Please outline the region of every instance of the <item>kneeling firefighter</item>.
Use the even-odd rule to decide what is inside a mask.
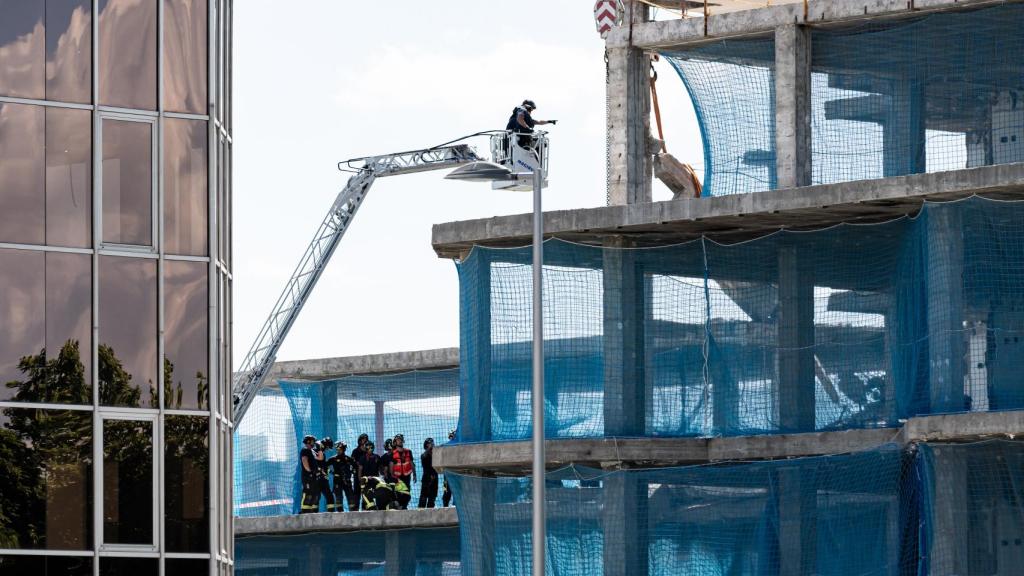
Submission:
[[[363,484],[361,492],[363,510],[385,510],[396,509],[398,506],[394,485],[389,484],[379,477],[363,477]]]

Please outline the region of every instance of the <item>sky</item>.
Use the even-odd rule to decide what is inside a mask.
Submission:
[[[348,158],[425,148],[482,130],[503,128],[513,108],[527,97],[537,102],[536,118],[560,120],[551,130],[550,186],[545,191],[545,211],[605,206],[605,84],[604,45],[595,29],[591,0],[522,0],[502,2],[476,0],[369,2],[342,0],[247,0],[234,3],[234,360],[237,368],[348,175],[336,169],[337,162]],[[437,258],[430,245],[432,224],[528,212],[532,209],[531,195],[492,191],[488,185],[444,181],[444,172],[430,172],[377,180],[277,356],[278,361],[343,356],[458,346],[458,278],[455,263]],[[669,151],[702,173],[701,137],[684,86],[670,67],[660,62],[658,90]],[[668,200],[672,193],[655,181],[654,200]],[[486,140],[477,141],[479,152],[486,153]]]

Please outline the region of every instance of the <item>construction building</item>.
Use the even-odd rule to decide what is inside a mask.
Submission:
[[[687,2],[686,18],[652,20],[652,4],[674,9],[680,2],[626,2],[607,38],[608,207],[545,213],[544,329],[548,573],[557,574],[1016,574],[1024,558],[1024,443],[1024,387],[1019,380],[1024,342],[1024,84],[1024,66],[1014,56],[1024,48],[1024,2],[810,0],[732,11]],[[252,544],[253,565],[239,555],[240,573],[330,574],[382,570],[388,574],[447,573],[491,576],[529,573],[531,541],[530,214],[436,225],[432,241],[438,256],[459,261],[461,334],[456,395],[425,385],[429,397],[457,403],[457,435],[433,454],[453,489],[459,536],[458,560],[442,558],[435,530],[454,530],[449,509],[238,520]],[[704,175],[701,197],[651,202],[652,179],[673,180],[673,161],[651,134],[650,59],[655,54],[673,64],[694,104],[703,137]],[[283,377],[260,395],[285,395],[298,439],[308,425],[351,435],[339,410],[349,389],[366,429],[386,419],[386,399],[358,380],[381,369],[331,366],[325,361],[288,377],[329,383],[318,388]],[[304,537],[309,544],[270,558],[274,534],[338,532]],[[331,551],[356,541],[366,550],[346,565]],[[446,364],[390,364],[388,378],[426,367],[453,369]],[[242,503],[254,510],[288,498],[267,492]],[[419,568],[412,551],[438,554]]]
[[[0,574],[51,576],[139,576],[228,575],[232,570],[230,355],[231,279],[231,0],[34,0],[0,2],[0,384]]]

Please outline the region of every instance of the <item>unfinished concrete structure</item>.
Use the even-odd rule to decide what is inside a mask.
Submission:
[[[457,402],[458,349],[451,348],[372,355],[279,362],[274,365],[263,389],[235,435],[235,533],[238,553],[235,568],[237,574],[333,575],[341,572],[383,569],[383,573],[394,576],[421,573],[437,573],[457,567],[459,558],[457,518],[453,508],[375,512],[295,514],[301,485],[297,483],[297,448],[303,435],[330,436],[354,448],[358,432],[368,432],[381,453],[386,434],[404,433],[418,458],[423,437],[431,436],[443,443],[448,430],[454,427]]]
[[[1018,43],[1023,14],[1014,2],[818,0],[689,19],[650,21],[648,6],[626,1],[624,24],[608,36],[608,190],[610,207],[546,213],[545,233],[577,245],[553,243],[545,255],[550,277],[544,303],[557,331],[547,344],[550,470],[567,464],[603,468],[606,474],[555,473],[548,481],[576,491],[571,497],[556,491],[548,505],[551,557],[561,573],[779,573],[1013,573],[1022,558],[1018,488],[981,498],[984,481],[1020,476],[1019,444],[970,444],[1021,434],[1024,414],[1014,386],[1019,288],[1008,281],[981,298],[973,278],[979,271],[977,244],[999,234],[1002,247],[1019,243],[1016,215],[1024,198],[1024,119],[1018,102],[1024,65],[995,57],[978,67],[963,54],[990,56]],[[505,299],[529,262],[522,251],[486,249],[526,246],[532,232],[529,214],[436,225],[432,240],[438,256],[460,260],[462,311],[462,405],[458,443],[437,449],[436,465],[459,474],[464,565],[474,574],[504,574],[524,569],[528,524],[520,479],[529,471],[528,414],[508,415],[530,407],[512,349],[523,344],[510,319],[526,320]],[[708,197],[651,203],[653,144],[650,136],[649,57],[656,52],[674,60],[695,101],[704,137]],[[756,552],[673,547],[673,560],[659,559],[657,527],[703,506],[741,524],[755,516],[775,518],[774,528],[744,534],[770,543]],[[709,86],[752,73],[764,89],[762,124],[768,147],[730,152],[719,132],[730,118],[713,117],[702,99]],[[816,268],[835,254],[835,271],[852,263],[867,236],[887,236],[898,224],[830,229],[841,224],[877,224],[906,217],[923,239],[918,250],[901,241],[861,247],[861,259],[875,258],[878,247],[923,257],[920,277],[902,281],[906,260],[874,272],[888,289],[864,288],[868,274],[829,275]],[[896,443],[903,458],[889,488],[828,488],[808,472]],[[817,317],[824,312],[877,315],[876,325],[849,316],[847,322],[867,330],[838,344],[875,339],[877,365],[840,371],[818,356],[830,338]],[[859,531],[878,533],[876,564],[828,564],[847,554],[872,555],[851,540],[836,549],[829,500],[844,497],[851,508],[879,505],[879,521]],[[654,392],[669,371],[697,373],[698,424],[686,430],[654,422],[672,409]],[[657,275],[697,279],[692,295],[709,312],[674,329],[657,316]],[[659,477],[617,470],[727,461],[752,476],[766,469],[773,484],[765,489],[733,479],[693,483],[689,470]],[[744,347],[713,357],[726,323],[709,309],[726,298],[745,314]],[[779,230],[810,231],[806,236],[775,235],[732,267],[707,263],[717,246],[764,238]],[[696,240],[703,248],[704,262],[682,256],[667,266],[630,247],[655,247]],[[822,406],[858,396],[882,408],[862,419],[823,419]],[[962,211],[991,200],[1009,201],[998,218],[1001,232],[977,226]],[[757,377],[723,377],[743,355],[765,347],[771,348]],[[651,349],[668,338],[699,366],[661,366]],[[740,489],[775,495],[756,511],[721,505]],[[732,414],[762,396],[770,397],[755,425]],[[753,283],[773,305],[764,315],[739,294]],[[995,266],[1013,278],[1022,261],[1003,248]],[[871,47],[899,37],[921,42],[902,51]],[[726,166],[751,171],[724,183],[708,180]],[[702,65],[736,66],[732,76],[708,77]],[[904,339],[899,314],[912,314],[915,338]],[[913,507],[922,532],[908,535],[904,515]],[[961,25],[992,46],[957,41]],[[885,476],[882,467],[853,468],[842,475]],[[721,497],[693,505],[694,493],[714,487]],[[580,561],[596,544],[603,551],[597,564]],[[854,161],[841,158],[846,136],[849,152],[871,150]],[[568,423],[563,411],[590,412],[586,418]],[[677,507],[656,498],[668,484]],[[935,53],[940,36],[957,55]],[[768,259],[763,278],[748,272]],[[975,196],[991,199],[930,205]],[[571,519],[572,531],[550,526]],[[697,561],[719,558],[713,567]]]

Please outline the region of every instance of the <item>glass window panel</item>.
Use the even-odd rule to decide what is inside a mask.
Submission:
[[[30,574],[34,576],[92,576],[92,558],[84,557],[40,556],[0,556],[0,575],[17,575]]]
[[[46,0],[46,99],[69,102],[89,103],[91,99],[92,75],[92,4],[91,0]]]
[[[45,205],[44,185],[45,165],[45,142],[44,107],[0,102],[0,242],[39,244],[44,243]]]
[[[17,382],[30,382],[37,365],[44,363],[41,353],[45,345],[44,298],[45,265],[43,252],[20,250],[0,249],[0,324],[0,383]],[[23,387],[0,385],[0,399],[8,400],[20,397],[32,399],[37,393],[31,383]]]
[[[124,257],[101,256],[99,268],[99,324],[100,328],[99,363],[100,404],[107,406],[156,407],[157,357],[157,298],[156,265],[154,260]]]
[[[5,319],[0,332],[0,384],[0,399],[29,402],[50,403],[91,404],[91,259],[90,255],[53,253],[17,250],[0,250],[0,317]]]
[[[99,572],[100,576],[158,576],[158,567],[159,561],[155,558],[109,558],[105,557],[100,559]]]
[[[157,45],[157,0],[99,0],[99,58],[100,104],[128,108],[155,110],[157,105],[156,93]]]
[[[207,231],[208,186],[207,173],[207,122],[167,118],[164,125],[164,178],[165,226],[164,233],[165,251],[170,254],[193,255],[207,255]]]
[[[171,409],[208,409],[209,376],[208,263],[199,262],[166,261],[164,271],[165,359],[164,363],[165,407]]]
[[[164,108],[169,111],[202,114],[207,113],[207,4],[206,0],[164,0],[164,64],[164,85],[165,95]]]
[[[44,95],[44,23],[45,3],[39,0],[0,0],[0,81],[0,96],[20,97],[42,99]]]
[[[0,411],[0,508],[0,548],[11,549],[88,550],[92,548],[91,511],[92,416],[90,412],[5,408]]]
[[[167,558],[165,561],[165,576],[194,576],[208,573],[209,569],[209,560],[203,559],[193,559]]]
[[[152,246],[152,196],[153,176],[152,123],[105,119],[103,123],[102,132],[103,241],[109,243]]]
[[[46,389],[40,402],[87,404],[92,404],[91,371],[92,349],[91,343],[92,277],[92,259],[91,255],[56,253],[46,253],[46,343],[48,376]]]
[[[165,513],[165,544],[168,552],[189,553],[209,553],[209,467],[208,418],[196,416],[168,415],[165,420]]]
[[[153,525],[153,421],[119,420],[103,420],[103,449],[104,453],[103,470],[103,542],[110,544],[152,544],[154,540]]]
[[[46,113],[46,241],[47,245],[78,247],[91,247],[91,196],[92,190],[91,177],[92,121],[90,110],[47,108]]]

